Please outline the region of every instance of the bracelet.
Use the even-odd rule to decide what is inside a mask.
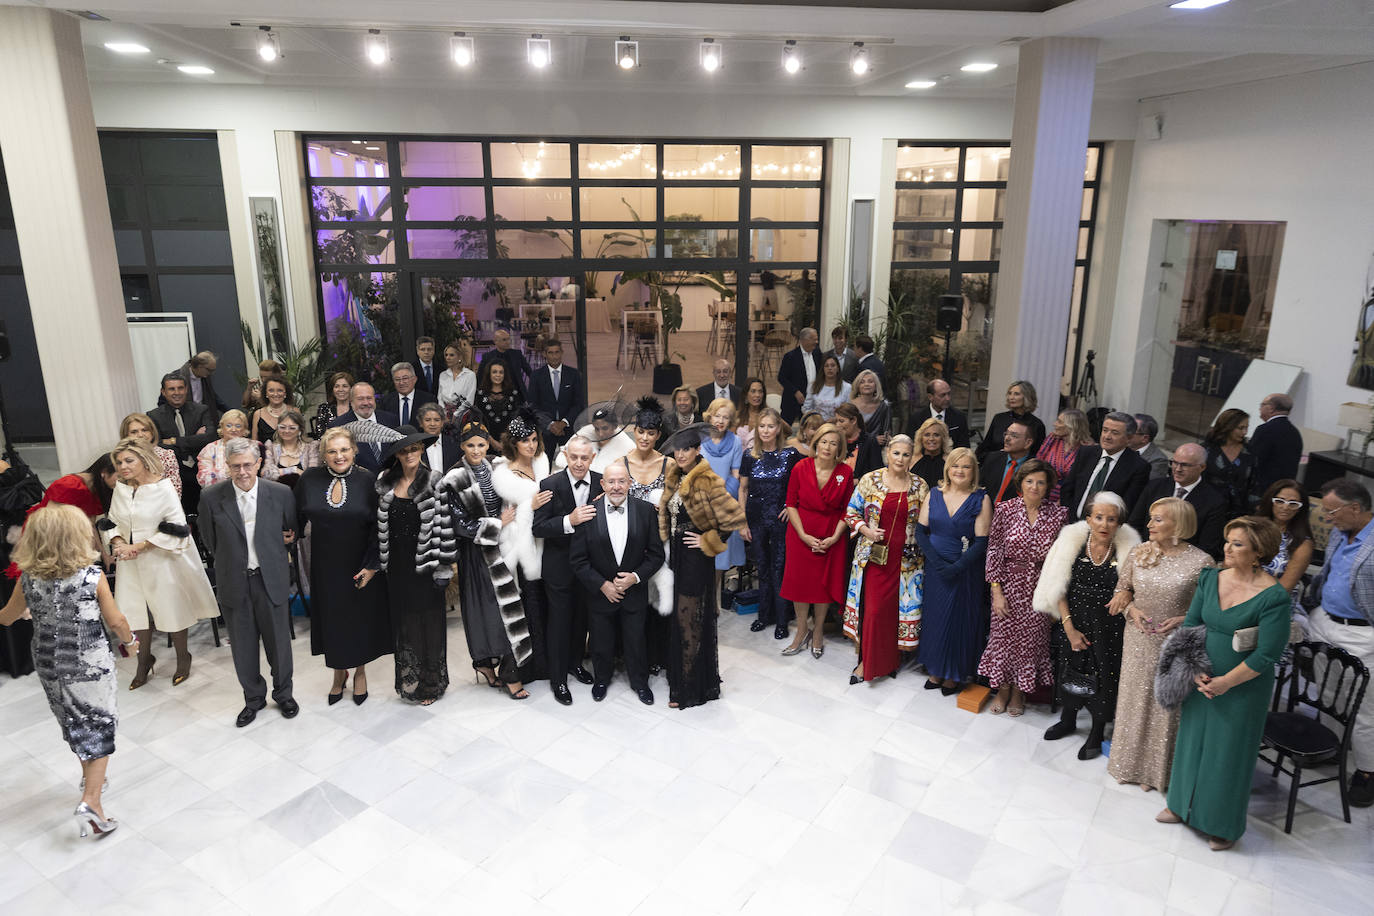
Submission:
[[[1133,588],[1128,586],[1122,586],[1115,589],[1114,594],[1124,592],[1131,592],[1133,595]]]

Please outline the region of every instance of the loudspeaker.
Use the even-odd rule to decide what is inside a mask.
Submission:
[[[963,313],[963,299],[962,295],[946,294],[939,297],[937,316],[937,329],[942,332],[957,332],[961,330]]]

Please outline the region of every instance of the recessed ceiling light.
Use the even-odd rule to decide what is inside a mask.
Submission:
[[[800,71],[802,63],[799,49],[795,40],[786,40],[782,54],[782,64],[785,71],[790,74],[794,74]]]
[[[551,40],[544,38],[541,34],[535,33],[527,41],[527,61],[533,68],[542,69],[548,67],[551,62]]]
[[[371,151],[379,151],[381,147],[377,146],[372,146],[370,145],[365,147],[366,150]]]
[[[701,67],[708,72],[714,72],[720,68],[722,63],[721,48],[712,38],[704,38],[699,48],[699,62]]]
[[[454,64],[460,67],[469,67],[475,59],[474,39],[463,32],[455,32],[450,41],[451,56]]]
[[[113,41],[104,43],[104,47],[109,50],[117,53],[126,54],[144,54],[149,53],[149,48],[140,44],[132,42],[125,42]]]
[[[960,69],[965,72],[983,73],[997,69],[998,64],[991,62],[975,62],[963,65]]]
[[[1171,3],[1170,7],[1174,9],[1197,10],[1207,9],[1216,6],[1229,2],[1229,0],[1178,0],[1178,2]]]
[[[938,81],[932,80],[913,80],[905,84],[905,88],[912,89],[927,89],[935,87]]]
[[[176,68],[181,72],[190,75],[213,75],[215,71],[208,67],[200,65],[180,65]]]
[[[868,49],[864,47],[864,42],[854,42],[850,55],[850,65],[852,72],[856,75],[863,75],[867,73],[869,69],[869,53]]]

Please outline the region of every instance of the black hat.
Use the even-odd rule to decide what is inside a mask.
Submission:
[[[699,448],[702,442],[710,436],[711,426],[705,423],[695,423],[678,429],[661,444],[660,449],[665,455],[670,455],[680,448]]]
[[[485,439],[491,439],[490,433],[483,423],[479,420],[471,420],[462,425],[459,437],[459,443],[461,444],[474,437],[479,437]]]
[[[614,431],[603,438],[594,431],[590,438],[599,446],[623,430],[634,417],[634,407],[623,400],[618,395],[608,400],[592,403],[579,414],[575,421],[575,428],[580,431],[599,421],[609,424]]]
[[[420,432],[410,425],[404,425],[394,432],[400,436],[385,445],[381,454],[380,463],[382,467],[388,466],[396,459],[400,452],[412,445],[417,444],[427,447],[438,440],[438,435]]]
[[[634,419],[634,425],[639,428],[654,430],[662,429],[664,415],[664,409],[662,403],[652,395],[645,395],[636,402],[636,413]]]

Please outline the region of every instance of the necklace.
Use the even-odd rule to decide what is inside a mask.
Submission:
[[[347,501],[348,490],[347,479],[352,469],[351,465],[348,470],[341,474],[337,473],[331,468],[327,468],[331,476],[331,481],[326,488],[325,498],[327,506],[335,509],[342,508]]]
[[[1102,566],[1107,560],[1111,552],[1111,544],[1103,551],[1103,555],[1100,560],[1094,557],[1094,546],[1090,540],[1087,545],[1089,560],[1096,566]]]
[[[264,408],[265,412],[274,418],[279,419],[284,415],[289,408],[287,404],[283,404],[281,408],[275,409],[270,405],[268,405]]]

